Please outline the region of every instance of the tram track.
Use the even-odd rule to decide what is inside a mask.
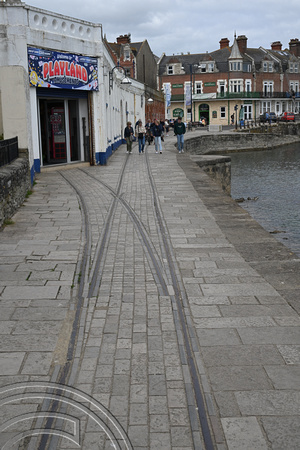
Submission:
[[[179,343],[182,335],[185,349],[185,356],[180,351],[180,358],[183,365],[186,360],[188,365],[192,384],[196,401],[198,416],[202,432],[202,435],[206,450],[214,450],[214,445],[208,419],[204,397],[202,390],[200,378],[194,356],[193,348],[195,340],[194,338],[196,333],[190,320],[187,320],[185,309],[188,309],[188,305],[185,291],[181,280],[178,275],[180,272],[175,257],[173,253],[171,240],[167,231],[167,227],[159,203],[158,194],[153,176],[151,170],[147,152],[146,155],[147,169],[153,196],[154,207],[158,225],[163,242],[163,245],[167,260],[168,269],[171,276],[172,286],[175,294],[170,296],[172,301],[176,303],[176,310],[173,306],[173,312]]]
[[[121,192],[122,185],[129,157],[127,156],[121,169],[117,185],[115,189],[110,186],[88,171],[83,169],[77,169],[83,174],[94,180],[97,184],[103,187],[112,197],[102,228],[93,261],[91,261],[92,243],[91,231],[89,223],[89,213],[85,197],[76,184],[67,176],[60,172],[61,176],[72,186],[78,196],[83,214],[83,238],[84,242],[81,259],[76,272],[81,274],[76,303],[76,312],[65,365],[61,367],[54,381],[60,384],[67,385],[74,376],[77,368],[73,367],[74,355],[80,353],[84,348],[78,349],[78,345],[84,346],[83,338],[79,343],[78,334],[80,322],[83,323],[86,312],[83,306],[85,294],[88,299],[96,296],[101,284],[102,268],[105,262],[107,247],[109,242],[111,226],[115,213],[117,205],[121,204],[133,224],[144,251],[157,284],[160,295],[168,296],[171,301],[173,314],[180,350],[181,363],[188,366],[189,375],[185,381],[192,384],[195,402],[195,407],[193,411],[189,408],[190,420],[191,424],[195,422],[195,414],[197,415],[200,425],[202,439],[206,450],[214,450],[214,446],[201,381],[194,354],[195,346],[195,332],[189,316],[189,308],[183,284],[173,250],[171,241],[160,205],[154,178],[151,171],[149,157],[146,150],[145,157],[146,169],[152,196],[154,213],[157,220],[157,229],[160,245],[160,251],[164,258],[160,257],[143,223],[132,207],[124,198]],[[44,443],[38,449],[47,448]]]
[[[75,314],[68,346],[66,359],[66,363],[55,370],[50,381],[56,384],[66,386],[70,384],[70,379],[75,377],[75,373],[78,369],[73,366],[75,353],[78,342],[80,324],[85,322],[87,304],[84,308],[84,294],[87,284],[90,285],[88,279],[91,255],[92,247],[92,238],[89,220],[89,213],[84,196],[78,187],[76,183],[72,182],[61,170],[59,173],[69,185],[73,188],[77,195],[82,213],[81,256],[78,261],[75,273],[75,278],[79,279],[79,284],[75,298],[74,305]],[[116,195],[113,199],[109,208],[101,235],[96,253],[96,264],[94,270],[92,280],[95,283],[96,270],[99,270],[100,263],[104,256],[106,243],[109,235],[109,228],[113,217],[125,170],[128,158],[126,158],[121,171],[117,185]],[[42,450],[50,448],[57,448],[58,437],[47,434],[43,434],[37,446],[38,450]],[[56,413],[61,410],[59,402],[54,402],[44,401],[49,412]],[[44,429],[51,430],[55,424],[54,418],[48,418],[43,425]],[[89,296],[92,290],[93,289],[89,289]],[[56,395],[60,395],[59,390]]]
[[[204,397],[203,395],[196,362],[193,354],[193,350],[195,333],[190,320],[187,321],[185,310],[188,306],[185,292],[182,281],[178,279],[179,270],[172,249],[172,247],[158,199],[158,194],[152,174],[148,155],[146,151],[146,166],[153,197],[153,203],[156,216],[162,244],[162,254],[166,256],[167,261],[167,265],[166,269],[162,269],[152,249],[150,237],[146,235],[143,225],[131,206],[120,196],[119,200],[127,211],[132,221],[133,221],[154,266],[160,285],[163,295],[170,296],[172,301],[176,303],[176,309],[173,308],[175,323],[177,323],[177,330],[179,341],[182,335],[185,349],[185,356],[180,352],[182,365],[187,359],[196,400],[198,415],[202,430],[202,434],[206,450],[213,450],[214,446],[208,421]],[[99,180],[96,180],[115,196],[118,195],[108,185]],[[170,295],[169,286],[171,285],[174,290],[174,295]],[[97,179],[90,174],[83,170],[88,176]],[[168,283],[167,276],[168,272],[171,277]]]

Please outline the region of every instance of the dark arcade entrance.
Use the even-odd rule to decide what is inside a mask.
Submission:
[[[201,122],[202,118],[205,118],[207,126],[208,124],[209,126],[209,105],[207,104],[200,104],[199,107],[199,122],[200,120]]]
[[[78,113],[78,100],[48,99],[41,99],[39,100],[40,112],[41,140],[42,165],[59,164],[76,161],[80,161],[80,151]]]

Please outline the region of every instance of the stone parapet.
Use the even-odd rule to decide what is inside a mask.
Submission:
[[[272,148],[290,144],[300,141],[300,136],[295,134],[287,135],[268,133],[236,133],[233,132],[225,134],[220,133],[216,134],[201,135],[190,139],[186,139],[185,146],[186,151],[192,154],[202,155],[205,154],[228,153],[244,151],[252,151]]]
[[[30,187],[30,175],[28,157],[20,157],[10,164],[7,165],[0,168],[0,227],[2,227],[6,220],[11,218],[22,204]]]

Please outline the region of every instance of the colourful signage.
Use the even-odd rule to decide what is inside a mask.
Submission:
[[[30,85],[38,87],[57,88],[81,90],[98,90],[98,66],[96,58],[42,49],[28,47],[28,65]]]
[[[206,87],[212,86],[216,86],[216,82],[205,82],[204,85]]]

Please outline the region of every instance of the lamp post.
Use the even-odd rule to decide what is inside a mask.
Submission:
[[[113,89],[113,74],[114,70],[118,69],[120,72],[120,69],[124,71],[124,77],[121,81],[121,84],[126,84],[128,85],[132,84],[132,83],[128,77],[126,77],[126,73],[125,68],[119,65],[114,67],[113,68],[109,73],[109,94],[111,94],[111,90]]]
[[[193,121],[193,68],[199,68],[199,65],[197,64],[191,64],[189,65],[190,69],[190,94],[191,112],[191,125]]]
[[[167,115],[167,109],[166,96],[166,92],[165,87],[164,85],[161,89],[162,92],[164,97],[164,107],[165,111],[164,116],[166,119]]]
[[[152,118],[153,114],[152,105],[154,102],[155,101],[151,98],[148,98],[147,102],[149,106],[149,113],[151,124],[153,120],[153,116]]]

